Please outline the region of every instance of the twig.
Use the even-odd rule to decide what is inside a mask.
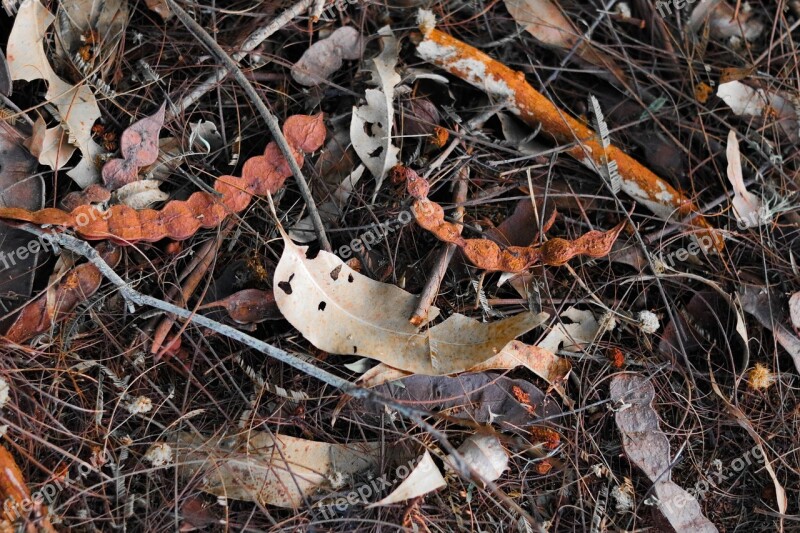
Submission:
[[[256,30],[246,39],[240,47],[241,51],[233,54],[233,60],[239,62],[264,41],[286,25],[293,19],[311,6],[314,0],[301,0],[284,11],[267,25]],[[228,67],[224,66],[217,69],[186,96],[182,100],[176,110],[171,109],[167,115],[167,120],[174,118],[176,114],[187,109],[224,80],[230,72]]]
[[[443,433],[424,420],[431,413],[414,408],[361,387],[322,369],[300,358],[240,331],[234,328],[153,297],[145,295],[135,290],[113,270],[87,242],[66,234],[45,231],[32,224],[21,224],[20,228],[39,237],[47,236],[48,242],[54,242],[68,250],[87,258],[118,289],[130,306],[136,305],[152,307],[170,313],[216,332],[271,357],[344,392],[357,399],[389,408],[412,421],[438,441],[442,448],[450,454],[455,471],[465,480],[475,479],[484,481],[487,488],[506,505],[503,510],[510,518],[514,518],[511,514],[512,510],[533,523],[533,518],[515,502],[497,487],[496,483],[487,481],[471,466],[464,459]]]
[[[295,178],[306,203],[316,233],[322,248],[328,252],[332,251],[313,197],[303,174],[281,130],[277,119],[269,110],[254,87],[241,70],[237,64],[201,26],[173,0],[166,0],[169,7],[175,15],[206,48],[212,54],[225,66],[250,99],[266,123],[275,141],[284,155]]]

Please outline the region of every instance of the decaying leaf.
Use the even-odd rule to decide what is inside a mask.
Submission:
[[[493,435],[473,435],[466,439],[458,449],[459,453],[468,465],[479,474],[481,480],[492,482],[498,479],[508,467],[509,456],[499,439]],[[452,461],[449,455],[446,460]]]
[[[562,321],[557,324],[537,346],[554,353],[561,349],[575,351],[594,342],[599,334],[603,333],[598,322],[590,311],[582,310],[571,307],[562,313],[560,317],[569,319],[572,323],[566,324]]]
[[[576,27],[563,13],[555,0],[505,0],[506,8],[518,24],[522,25],[538,42],[547,46],[569,51],[577,46],[575,55],[588,63],[605,68],[612,72],[617,79],[626,79],[622,71],[612,58],[601,52],[587,38],[582,38],[582,34]]]
[[[100,287],[103,277],[98,268],[90,263],[84,263],[69,270],[58,282],[54,290],[46,289],[36,298],[24,306],[11,325],[5,335],[12,342],[20,343],[34,336],[47,331],[56,323],[69,317],[71,312],[80,304],[87,301]],[[112,268],[117,265],[122,255],[119,248],[109,243],[100,243],[97,248],[100,255]]]
[[[201,120],[201,121],[190,123],[190,131],[189,144],[191,148],[200,152],[208,154],[213,153],[221,149],[224,144],[223,139],[215,123],[211,121]]]
[[[658,216],[666,220],[676,217],[688,219],[712,240],[713,249],[723,250],[724,240],[699,213],[692,201],[662,179],[614,145],[603,147],[597,134],[584,124],[556,106],[527,82],[524,73],[516,72],[473,47],[435,28],[435,16],[430,12],[421,10],[419,14],[420,29],[425,37],[417,47],[417,53],[421,58],[438,66],[503,102],[509,102],[508,109],[533,128],[541,127],[542,133],[558,142],[574,145],[566,152],[595,172],[607,163],[615,162],[622,181],[622,190],[640,202]]]
[[[75,169],[68,173],[82,188],[97,180],[98,173],[94,165],[94,157],[102,152],[102,148],[92,140],[91,129],[100,114],[94,95],[87,84],[74,86],[61,79],[52,68],[47,58],[43,45],[43,40],[47,30],[55,18],[38,0],[26,0],[20,7],[8,41],[7,53],[9,68],[13,80],[24,80],[28,81],[44,79],[48,85],[46,99],[55,105],[62,121],[62,126],[68,131],[71,143],[76,145],[83,155],[83,161],[89,161],[77,173]]]
[[[727,157],[728,161],[727,176],[732,186],[734,193],[732,201],[733,211],[738,223],[745,228],[755,227],[765,222],[765,206],[761,198],[750,192],[745,187],[739,144],[734,130],[730,130],[727,141]]]
[[[708,23],[711,36],[716,39],[743,38],[748,41],[756,39],[762,32],[764,27],[762,23],[754,19],[747,4],[739,4],[735,7],[724,0],[702,0],[693,11],[687,26],[688,31],[697,33],[705,23]]]
[[[99,184],[93,184],[88,187],[80,191],[75,191],[68,194],[61,200],[61,207],[66,210],[70,211],[82,205],[99,203],[100,204],[107,202],[111,199],[111,193]]]
[[[498,373],[483,372],[462,374],[454,377],[417,375],[404,378],[398,382],[379,385],[374,389],[377,393],[416,408],[444,414],[453,419],[459,419],[479,424],[496,424],[505,431],[520,432],[536,423],[539,419],[559,415],[561,410],[557,403],[528,381],[509,378]],[[384,408],[370,403],[352,400],[343,412],[346,416],[377,424],[385,413]]]
[[[275,194],[291,174],[291,169],[274,141],[267,145],[264,155],[251,158],[244,165],[241,178],[232,176],[220,176],[213,185],[218,196],[202,191],[195,192],[185,201],[172,200],[159,211],[147,209],[138,211],[124,205],[114,205],[104,213],[89,205],[81,206],[69,213],[56,209],[45,209],[33,212],[19,208],[0,208],[0,218],[12,219],[72,228],[80,237],[91,240],[108,239],[127,245],[138,242],[153,242],[166,238],[181,240],[189,238],[201,228],[212,228],[218,226],[229,214],[241,212],[249,205],[253,195]],[[314,116],[297,115],[287,118],[282,130],[288,142],[294,149],[297,163],[303,165],[303,153],[311,152],[321,147],[325,137],[325,129],[321,114]]]
[[[103,166],[102,173],[103,181],[110,190],[114,190],[138,180],[138,172],[140,168],[156,162],[159,152],[158,136],[164,121],[166,103],[163,103],[157,112],[151,116],[146,117],[134,123],[123,132],[120,145],[122,158],[116,158],[109,161]]]
[[[37,531],[43,533],[56,533],[50,522],[47,507],[43,505],[41,499],[34,499],[14,458],[4,445],[0,445],[0,498],[3,502],[3,507],[0,513],[0,531]]]
[[[284,251],[274,274],[275,299],[282,314],[310,342],[319,349],[332,353],[358,355],[376,359],[398,369],[418,374],[433,375],[450,374],[463,371],[493,356],[510,341],[540,324],[547,316],[523,313],[501,321],[486,324],[460,314],[453,314],[443,322],[429,329],[426,322],[419,327],[413,326],[408,319],[416,308],[417,297],[393,285],[377,282],[353,270],[334,254],[322,251],[313,259],[306,257],[307,247],[299,247],[284,236]],[[432,307],[427,320],[433,320],[438,316],[439,310]]]
[[[63,57],[65,55],[71,59],[76,56],[83,58],[89,66],[88,70],[95,66],[105,73],[110,70],[113,64],[112,58],[116,53],[123,37],[129,14],[128,0],[72,0],[68,2],[59,3],[56,15],[55,33],[56,52]]]
[[[660,430],[658,416],[652,405],[655,395],[655,391],[651,382],[643,376],[632,373],[623,373],[615,376],[610,383],[610,399],[620,405],[626,406],[616,411],[615,419],[622,436],[623,447],[627,456],[653,482],[658,508],[676,531],[717,532],[717,528],[704,516],[697,500],[671,480],[672,461],[669,442],[665,434]]]
[[[140,177],[160,181],[166,181],[169,176],[179,167],[184,158],[184,151],[181,145],[181,141],[174,137],[159,138],[159,154],[155,163],[144,167],[139,170]]]
[[[784,309],[780,305],[781,299],[779,295],[774,293],[765,287],[745,285],[739,290],[744,311],[755,317],[761,325],[770,330],[778,342],[791,356],[798,371],[800,371],[800,338],[791,330],[783,324],[787,323]]]
[[[168,20],[172,17],[172,13],[167,4],[166,0],[144,0],[148,8],[149,9],[161,16],[164,21]]]
[[[390,27],[386,26],[379,30],[383,47],[381,54],[372,60],[372,82],[380,89],[366,89],[365,94],[367,105],[353,106],[350,134],[353,146],[360,159],[376,179],[376,194],[388,172],[398,162],[397,157],[399,150],[392,142],[392,132],[394,121],[394,87],[402,81],[395,69],[398,60],[399,46]]]
[[[800,141],[800,118],[797,110],[791,99],[787,95],[759,88],[755,88],[735,80],[720,84],[717,90],[717,96],[723,100],[737,116],[753,117],[767,124],[778,126],[790,141],[795,143]]]
[[[473,265],[488,271],[521,272],[535,265],[562,266],[574,257],[582,255],[597,258],[607,255],[625,225],[624,221],[608,232],[593,230],[572,241],[560,238],[553,238],[540,245],[502,247],[495,242],[487,239],[466,239],[462,237],[459,225],[445,221],[443,207],[427,198],[429,184],[408,167],[395,167],[393,172],[406,181],[407,192],[416,199],[412,205],[412,211],[418,224],[435,235],[440,240],[459,246]]]
[[[146,209],[157,203],[165,201],[169,198],[169,194],[160,190],[161,182],[154,180],[138,180],[124,185],[116,190],[114,194],[118,202],[136,210]]]
[[[42,176],[36,172],[36,161],[25,149],[22,144],[23,136],[8,123],[0,120],[0,206],[19,206],[31,209],[40,209],[44,204],[44,184]],[[36,249],[31,244],[31,234],[0,222],[0,294],[4,296],[0,300],[0,316],[15,309],[26,302],[31,293],[35,273],[41,252],[38,248],[38,243],[34,242]],[[0,322],[0,327],[7,325],[9,320]]]
[[[42,117],[38,117],[33,127],[32,135],[25,143],[26,147],[30,150],[31,154],[38,159],[39,163],[48,166],[53,169],[59,169],[65,165],[75,151],[75,147],[68,142],[68,133],[59,125],[55,126],[51,128],[47,128],[45,121]]]
[[[222,307],[235,322],[242,324],[251,324],[258,323],[268,320],[282,319],[272,292],[255,289],[245,289],[220,300],[202,305],[199,309]]]
[[[305,86],[316,86],[327,80],[342,66],[343,60],[358,60],[363,52],[363,43],[362,36],[356,28],[349,26],[345,26],[334,30],[328,38],[319,40],[308,48],[291,70],[291,74],[294,80]]]
[[[185,479],[200,478],[202,490],[214,495],[236,500],[251,501],[288,508],[298,508],[305,505],[306,499],[321,489],[330,488],[330,481],[336,475],[353,475],[377,468],[382,442],[366,442],[351,444],[330,444],[262,431],[249,431],[238,437],[218,438],[203,438],[187,433],[179,433],[171,445],[176,454],[175,462],[180,476]]]
[[[389,495],[377,502],[368,505],[367,508],[389,505],[425,495],[446,486],[446,482],[434,461],[427,450],[412,471]]]

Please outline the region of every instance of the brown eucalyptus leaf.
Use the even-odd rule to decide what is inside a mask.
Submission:
[[[460,372],[486,360],[504,347],[509,341],[541,324],[547,317],[525,312],[500,321],[487,324],[459,314],[454,314],[438,325],[430,327],[425,322],[419,328],[408,322],[417,305],[417,297],[393,285],[377,282],[355,271],[333,254],[321,250],[312,260],[306,256],[307,247],[297,246],[284,235],[284,251],[275,272],[273,285],[277,304],[283,315],[310,342],[319,349],[332,353],[358,355],[378,360],[398,369],[419,374],[438,375]],[[438,314],[438,309],[432,307],[427,320],[433,320]]]
[[[717,528],[704,516],[697,500],[671,480],[671,471],[672,461],[669,442],[665,434],[660,429],[658,416],[652,405],[655,395],[655,391],[651,382],[643,376],[633,373],[622,373],[613,377],[610,386],[610,399],[617,404],[615,419],[622,436],[623,447],[627,456],[654,484],[654,492],[658,499],[658,508],[676,531],[688,531],[706,533],[718,532]]]
[[[22,144],[23,136],[6,122],[0,120],[0,207],[23,207],[29,209],[41,209],[44,203],[44,185],[42,177],[35,172],[37,163]],[[29,244],[36,241],[31,234],[0,222],[0,293],[9,297],[0,299],[0,316],[4,315],[24,304],[30,296],[36,268],[40,252]],[[9,320],[0,322],[0,327],[5,328]]]
[[[179,433],[171,444],[175,452],[179,476],[185,479],[201,479],[201,490],[220,497],[296,509],[305,505],[307,498],[320,490],[331,489],[330,480],[337,475],[350,476],[375,469],[379,464],[382,442],[365,442],[350,444],[334,444],[308,440],[270,432],[249,430],[240,436],[221,438],[217,437],[205,438],[189,433]]]
[[[351,60],[359,59],[363,51],[363,38],[356,28],[349,26],[344,26],[333,31],[329,37],[318,41],[309,47],[291,69],[291,74],[294,80],[305,86],[316,86],[328,80],[332,74],[341,68],[344,59]]]

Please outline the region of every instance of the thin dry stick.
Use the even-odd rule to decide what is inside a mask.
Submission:
[[[31,224],[22,224],[20,228],[39,237],[47,236],[48,242],[55,243],[68,250],[87,258],[118,289],[127,302],[132,312],[135,305],[152,307],[193,322],[269,356],[327,384],[357,399],[392,409],[412,421],[436,439],[444,450],[448,452],[453,460],[453,466],[457,473],[465,480],[475,479],[484,482],[487,489],[508,507],[502,510],[513,520],[512,510],[531,522],[536,523],[531,516],[492,482],[486,481],[463,457],[449,441],[447,437],[424,419],[432,414],[385,397],[371,390],[360,387],[344,379],[322,369],[298,357],[231,327],[159,299],[139,293],[127,283],[100,257],[99,253],[86,242],[66,234],[45,231]]]
[[[206,48],[212,54],[228,69],[236,81],[240,85],[264,119],[274,139],[284,156],[300,188],[310,214],[315,231],[321,246],[325,251],[332,252],[327,236],[314,200],[305,178],[281,130],[277,119],[269,110],[254,87],[241,70],[237,64],[195,20],[173,0],[166,0],[169,7],[175,15]]]
[[[224,240],[235,226],[234,219],[230,218],[216,238],[206,242],[183,271],[181,277],[184,281],[180,290],[182,298],[180,304],[185,305],[189,297],[195,290],[215,259],[218,251]],[[163,352],[171,346],[173,341],[169,342],[162,351],[164,342],[174,322],[174,316],[168,315],[162,319],[154,333],[151,348],[151,353]],[[169,300],[175,299],[178,292],[175,286],[168,296]],[[179,331],[174,338],[180,336]]]
[[[292,20],[310,7],[314,0],[301,0],[287,9],[265,26],[257,29],[246,39],[240,47],[240,51],[232,55],[234,61],[239,62],[264,41],[285,26]],[[228,68],[224,66],[219,68],[183,98],[174,113],[172,109],[168,112],[167,120],[174,118],[176,114],[186,110],[225,79],[230,72]]]
[[[412,325],[419,326],[427,319],[429,309],[437,295],[442,281],[447,271],[457,246],[452,243],[448,243],[440,251],[435,265],[419,298],[419,302],[414,312],[409,320]],[[465,165],[460,170],[454,194],[454,203],[458,205],[454,219],[456,223],[461,221],[465,210],[462,204],[466,201],[468,187],[469,167]],[[463,229],[463,225],[459,225],[459,235]]]

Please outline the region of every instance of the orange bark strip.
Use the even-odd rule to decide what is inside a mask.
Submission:
[[[220,176],[214,186],[219,196],[202,191],[196,192],[185,201],[171,200],[159,211],[148,209],[137,211],[125,205],[115,205],[102,212],[89,205],[78,206],[71,213],[51,208],[33,212],[17,208],[0,208],[0,218],[73,229],[78,236],[89,240],[110,239],[125,246],[138,242],[153,242],[166,238],[181,240],[189,238],[201,228],[209,229],[218,226],[226,216],[243,211],[249,205],[253,195],[274,194],[283,187],[286,179],[291,176],[291,170],[275,142],[269,142],[263,155],[250,158],[243,167],[242,177]],[[298,164],[302,166],[304,155],[321,147],[325,139],[325,129],[322,114],[313,116],[297,115],[288,118],[284,124],[283,131],[294,152]]]
[[[690,223],[710,236],[712,247],[720,252],[724,247],[724,241],[703,216],[699,214],[693,202],[640,163],[613,145],[605,149],[594,131],[559,108],[526,81],[524,73],[515,71],[473,47],[433,27],[430,18],[421,16],[424,39],[416,48],[419,56],[491,95],[499,99],[509,101],[508,109],[534,128],[541,125],[543,132],[559,143],[579,143],[567,151],[570,155],[592,169],[601,168],[608,161],[615,161],[622,180],[622,188],[628,195],[641,202],[660,218],[668,219],[676,215],[680,218],[695,216]]]
[[[39,527],[34,529],[46,533],[56,533],[48,518],[46,507],[33,499],[22,474],[13,456],[4,446],[0,444],[0,497],[3,503],[3,508],[0,513],[2,520],[12,524],[22,519],[30,520],[31,524]]]

